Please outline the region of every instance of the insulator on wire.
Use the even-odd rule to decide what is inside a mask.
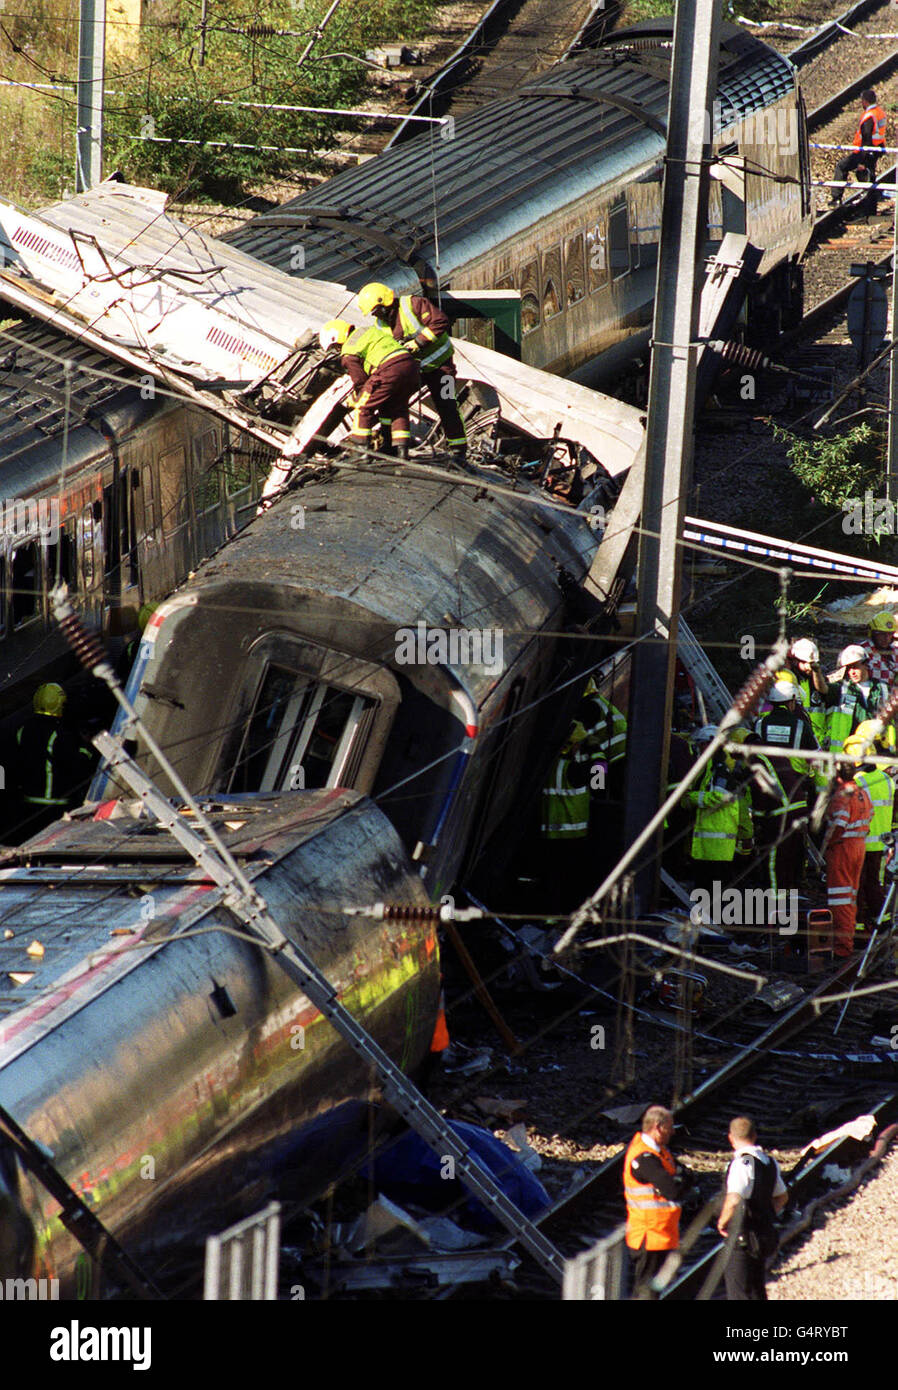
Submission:
[[[750,371],[771,370],[784,370],[758,350],[731,341],[717,340],[709,340],[707,346],[714,350],[727,362],[744,368]]]
[[[738,713],[742,720],[752,713],[763,695],[774,683],[776,678],[776,672],[765,663],[756,668],[749,676],[733,701],[733,707]]]
[[[108,659],[96,636],[86,630],[67,598],[55,593],[52,596],[53,609],[61,630],[82,665],[94,675],[100,674],[100,668],[105,666],[108,671]]]
[[[265,38],[278,36],[280,32],[274,25],[262,23],[254,23],[245,27],[242,31],[245,36],[256,38]]]

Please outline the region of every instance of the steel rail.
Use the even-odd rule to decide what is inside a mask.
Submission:
[[[854,24],[883,8],[887,15],[892,12],[888,4],[883,5],[883,0],[858,0],[855,4],[833,20],[826,22],[814,33],[804,40],[786,55],[796,68],[800,69],[808,64],[833,43],[845,36],[844,29],[851,29]]]

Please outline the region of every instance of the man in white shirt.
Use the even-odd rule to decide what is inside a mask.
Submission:
[[[776,1248],[777,1242],[773,1222],[788,1202],[788,1194],[777,1162],[758,1145],[754,1123],[748,1116],[738,1116],[731,1121],[728,1137],[734,1152],[726,1177],[726,1193],[717,1226],[719,1233],[725,1238],[740,1206],[742,1210],[742,1225],[725,1270],[725,1281],[728,1301],[766,1301],[765,1264]]]

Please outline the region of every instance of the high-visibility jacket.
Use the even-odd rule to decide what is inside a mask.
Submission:
[[[696,807],[696,817],[691,846],[692,859],[731,862],[735,856],[737,840],[750,840],[752,831],[751,812],[747,794],[741,792],[735,793],[727,788],[727,773],[712,761],[707,767],[699,785],[690,789],[685,798],[689,804]]]
[[[380,366],[391,359],[407,353],[407,349],[397,341],[389,329],[378,324],[358,329],[348,337],[341,352],[341,363],[352,378],[354,385],[358,386]]]
[[[866,698],[860,687],[846,678],[833,687],[833,702],[828,713],[828,741],[829,751],[840,752],[846,739],[866,720],[875,718],[877,712],[889,699],[889,687],[884,681],[870,681]],[[888,726],[882,739],[887,747],[894,748],[894,727]]]
[[[866,108],[860,119],[858,129],[854,138],[854,146],[859,149],[866,144],[885,148],[887,118],[885,112],[881,106],[875,104]],[[867,120],[871,120],[873,124],[872,138],[865,142],[862,133],[862,127]]]
[[[801,694],[803,708],[810,721],[813,732],[819,747],[823,749],[828,748],[828,717],[829,713],[825,697],[815,688],[810,678],[796,673],[797,686]]]
[[[892,816],[895,787],[885,768],[874,767],[867,771],[860,771],[855,774],[855,782],[868,793],[872,807],[872,815],[865,841],[865,849],[874,851],[883,850],[885,846],[881,836],[892,830]]]
[[[14,776],[25,801],[32,805],[65,808],[84,794],[92,771],[93,759],[89,750],[82,746],[79,738],[54,715],[33,714],[27,718],[16,734]]]
[[[548,782],[544,785],[542,793],[542,834],[548,840],[585,838],[589,828],[590,796],[588,772],[588,756],[580,745],[577,749],[563,751],[556,762]]]
[[[448,331],[448,318],[423,296],[400,296],[398,325],[404,339],[413,338],[420,349],[418,359],[423,371],[432,371],[452,360],[453,348]]]
[[[624,1170],[624,1193],[627,1209],[626,1244],[633,1249],[662,1250],[677,1249],[679,1241],[680,1204],[663,1198],[653,1185],[636,1182],[631,1165],[643,1153],[651,1152],[659,1158],[666,1171],[673,1175],[676,1170],[676,1163],[666,1148],[655,1149],[646,1143],[641,1133],[636,1133],[632,1139],[625,1155]]]
[[[585,746],[592,756],[602,758],[610,764],[626,757],[627,731],[627,720],[617,707],[597,691],[588,688],[587,699],[592,707],[593,715],[588,719],[584,717],[583,722],[587,730]]]

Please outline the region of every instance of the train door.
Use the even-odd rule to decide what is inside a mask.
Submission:
[[[194,467],[193,472],[194,479],[193,500],[198,557],[205,557],[211,554],[225,537],[222,522],[222,471],[220,459],[221,446],[219,428],[213,427],[194,437],[192,441]]]
[[[186,576],[194,562],[191,528],[190,493],[187,454],[184,446],[179,444],[160,454],[158,461],[159,493],[162,531],[166,562],[165,568],[171,579],[168,587],[172,588]]]

